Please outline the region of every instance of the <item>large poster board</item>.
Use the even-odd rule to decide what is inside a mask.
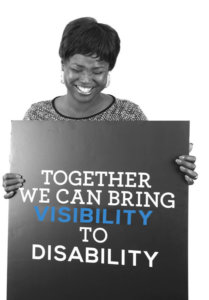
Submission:
[[[8,274],[8,300],[83,299],[102,300],[129,299],[133,300],[137,299],[186,300],[188,292],[187,276],[188,214],[188,188],[174,161],[179,155],[188,153],[189,135],[189,122],[177,121],[128,122],[48,121],[13,121],[11,140],[11,171],[21,174],[26,180],[25,184],[10,202],[9,207]]]

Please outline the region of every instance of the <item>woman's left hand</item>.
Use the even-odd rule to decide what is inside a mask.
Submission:
[[[192,185],[194,182],[198,177],[198,176],[197,172],[194,171],[196,167],[195,163],[196,159],[196,157],[195,156],[187,155],[181,155],[180,157],[175,160],[179,167],[180,171],[184,173],[185,180],[186,180],[189,185]],[[189,151],[190,153],[193,147],[193,145],[191,142],[189,145]]]

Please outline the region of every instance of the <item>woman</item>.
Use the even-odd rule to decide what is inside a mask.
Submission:
[[[62,71],[62,81],[65,85],[67,89],[67,95],[57,97],[52,100],[39,102],[32,105],[25,115],[24,120],[81,120],[101,121],[103,120],[110,121],[131,120],[129,121],[140,120],[147,120],[141,109],[135,104],[129,101],[117,99],[113,96],[102,93],[103,89],[109,85],[109,72],[114,68],[120,49],[120,40],[118,34],[114,29],[107,25],[99,23],[94,18],[80,18],[69,23],[64,30],[60,46],[59,53],[61,59]],[[188,184],[192,184],[197,177],[197,173],[194,171],[195,167],[195,157],[188,155],[181,155],[176,161]],[[18,174],[9,173],[3,176],[3,183],[6,193],[5,198],[11,198],[24,183],[24,178]]]

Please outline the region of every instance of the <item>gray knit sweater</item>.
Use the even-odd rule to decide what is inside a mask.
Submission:
[[[104,110],[98,113],[88,117],[82,118],[71,118],[63,115],[59,113],[56,109],[54,103],[56,98],[52,100],[43,101],[33,104],[26,113],[23,120],[73,120],[71,119],[78,120],[85,119],[89,120],[102,121],[119,121],[124,120],[128,121],[143,120],[147,120],[147,119],[140,107],[131,101],[114,98],[114,101]]]

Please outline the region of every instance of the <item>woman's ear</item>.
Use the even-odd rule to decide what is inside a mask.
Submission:
[[[64,71],[64,62],[62,58],[61,63],[61,70]]]
[[[109,87],[110,83],[110,72],[108,72],[106,85],[105,88]]]

